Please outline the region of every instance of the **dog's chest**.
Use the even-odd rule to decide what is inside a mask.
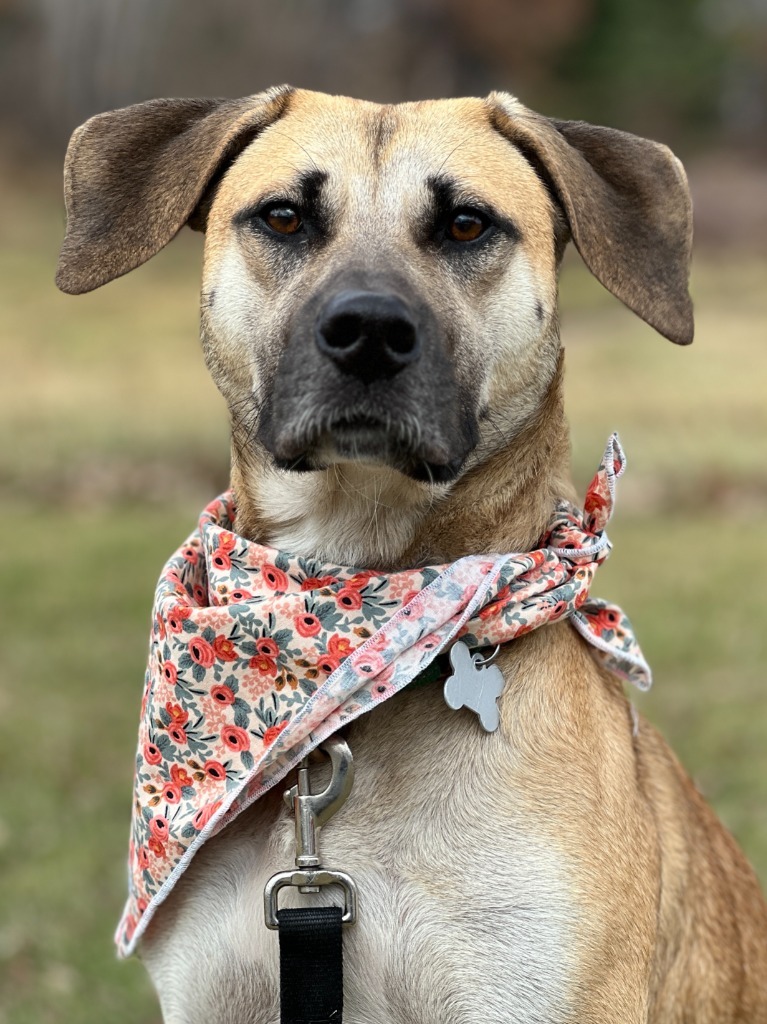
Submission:
[[[498,761],[487,744],[504,742],[481,732],[469,712],[455,713],[418,695],[384,707],[349,733],[357,764],[356,788],[345,808],[321,833],[321,851],[325,864],[351,873],[360,890],[360,921],[345,932],[345,1019],[351,1024],[463,1024],[515,1021],[520,1024],[554,1024],[572,1019],[571,1002],[575,916],[567,864],[562,852],[533,832],[521,808],[518,817],[508,810],[515,797],[493,773]],[[290,866],[293,855],[292,824],[273,802],[256,805],[206,849],[188,874],[182,932],[188,937],[198,931],[190,917],[208,932],[217,954],[196,960],[215,977],[204,988],[242,993],[244,965],[256,965],[248,999],[253,1024],[267,1024],[277,1019],[278,964],[276,935],[266,930],[260,917],[262,887],[271,873]],[[484,753],[472,750],[472,763],[482,765],[485,774],[467,774],[456,741],[485,745]],[[301,897],[291,891],[281,900],[283,906],[318,897]],[[416,717],[405,705],[413,698],[422,713]],[[175,943],[166,934],[165,952]],[[410,738],[402,725],[411,722]],[[214,878],[229,884],[211,886]]]

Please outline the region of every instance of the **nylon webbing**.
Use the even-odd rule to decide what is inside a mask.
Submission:
[[[281,1024],[341,1024],[343,1006],[342,907],[317,907],[279,910],[276,915],[279,923]]]

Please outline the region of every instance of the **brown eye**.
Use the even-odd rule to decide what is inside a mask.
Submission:
[[[451,240],[461,243],[476,241],[486,230],[489,225],[488,219],[477,211],[469,210],[459,210],[453,216],[448,225],[447,232]]]
[[[302,220],[297,210],[289,205],[275,205],[268,208],[262,216],[266,224],[275,232],[286,235],[293,235],[302,228]]]

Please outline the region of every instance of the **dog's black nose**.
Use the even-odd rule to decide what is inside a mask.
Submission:
[[[385,293],[347,290],[339,293],[330,300],[318,319],[315,335],[318,348],[343,371],[367,383],[392,376],[420,357],[421,343],[413,316],[404,301],[397,296]]]

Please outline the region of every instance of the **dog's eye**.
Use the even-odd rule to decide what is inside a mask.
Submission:
[[[275,203],[264,210],[261,215],[264,222],[274,231],[280,234],[287,235],[295,234],[302,228],[303,224],[300,214],[294,207],[283,203]]]
[[[452,242],[464,243],[476,241],[483,235],[490,225],[488,218],[477,210],[465,208],[456,210],[448,224],[447,233]]]

